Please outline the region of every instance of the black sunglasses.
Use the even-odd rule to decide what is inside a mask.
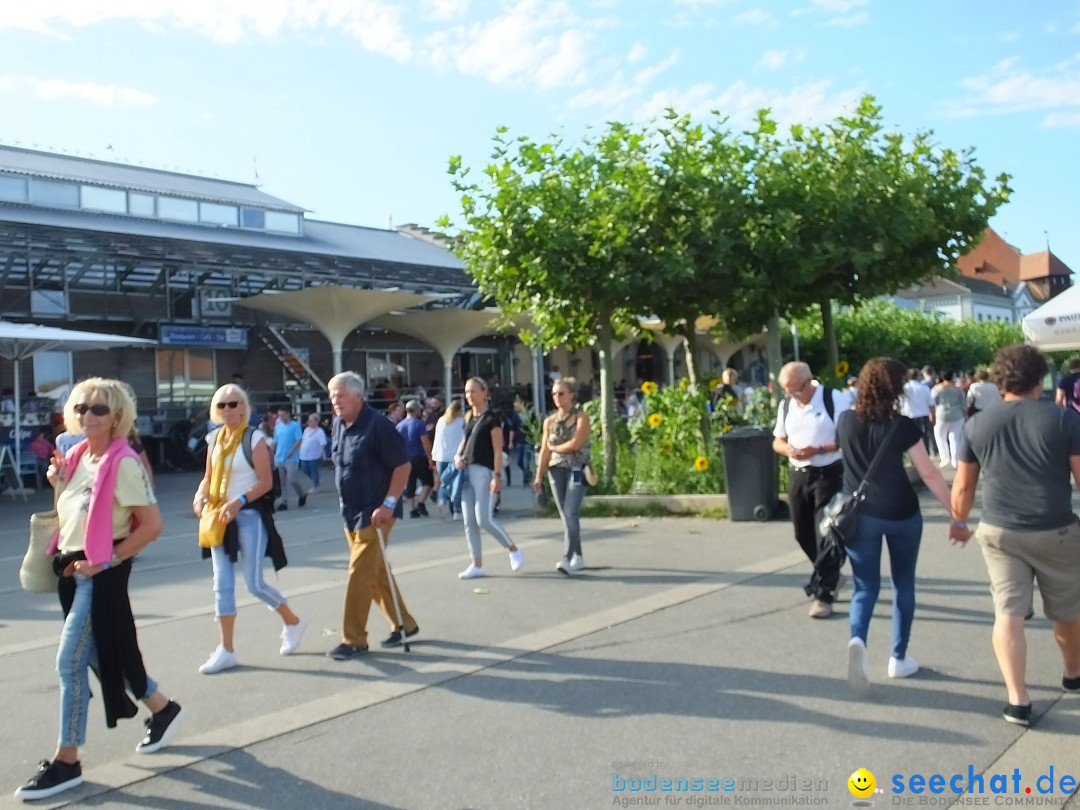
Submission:
[[[225,408],[234,409],[240,406],[240,401],[224,401],[216,403],[216,407],[220,410]]]
[[[73,409],[76,414],[82,416],[89,412],[96,416],[103,417],[111,414],[111,409],[108,405],[100,403],[91,404],[87,403],[80,403],[73,406]]]

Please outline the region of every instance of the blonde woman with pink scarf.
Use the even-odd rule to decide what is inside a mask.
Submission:
[[[86,437],[63,456],[57,450],[46,475],[56,491],[60,529],[49,550],[58,576],[58,594],[65,617],[57,658],[60,687],[60,724],[58,745],[51,760],[42,760],[35,775],[14,794],[24,800],[47,798],[82,784],[79,749],[85,742],[90,691],[89,669],[96,668],[107,725],[114,728],[118,719],[133,717],[139,712],[131,697],[142,701],[152,713],[145,721],[146,732],[135,751],[148,754],[165,746],[178,729],[183,712],[177,703],[168,699],[145,672],[128,595],[131,558],[160,535],[163,520],[140,460],[128,444],[127,435],[135,420],[135,404],[125,383],[94,377],[74,386],[64,411],[66,431]]]

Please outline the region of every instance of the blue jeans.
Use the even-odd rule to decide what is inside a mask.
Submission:
[[[299,460],[299,468],[301,472],[308,476],[311,480],[313,487],[317,488],[320,483],[320,473],[321,459],[313,460]]]
[[[265,603],[271,611],[286,603],[285,597],[265,581],[263,574],[264,561],[268,540],[266,530],[257,509],[242,509],[235,518],[240,549],[239,558],[248,592]],[[236,615],[234,567],[223,545],[211,548],[216,616]]]
[[[493,509],[494,503],[490,489],[494,473],[492,469],[476,464],[470,464],[461,472],[464,479],[462,490],[464,525],[471,558],[481,559],[482,555],[480,529],[483,528],[491,534],[501,546],[508,550],[514,544],[507,532],[494,518]]]
[[[521,469],[524,479],[524,483],[527,485],[531,483],[529,479],[532,477],[532,461],[535,456],[535,452],[533,446],[527,443],[518,443],[515,448],[517,466]]]
[[[88,710],[90,697],[89,668],[97,668],[97,654],[91,621],[93,578],[75,575],[76,590],[72,606],[65,620],[61,635],[56,664],[60,682],[60,698],[61,704],[59,738],[58,745],[62,747],[80,747],[85,744]],[[158,692],[158,685],[148,675],[146,693],[135,697],[141,701]]]
[[[575,554],[582,557],[580,529],[580,513],[585,490],[581,468],[574,470],[567,467],[550,467],[548,472],[555,503],[565,527],[564,557],[568,562]]]
[[[454,513],[461,514],[461,493],[462,477],[461,472],[456,469],[452,460],[437,462],[437,471],[440,481],[440,488],[437,494],[437,503],[445,503],[449,502]]]
[[[892,656],[898,659],[905,658],[915,609],[915,572],[923,525],[922,515],[918,512],[911,517],[900,520],[887,520],[864,514],[860,515],[854,538],[846,547],[853,571],[855,592],[850,605],[851,636],[860,638],[866,643],[869,624],[878,598],[881,582],[880,568],[883,536],[888,546],[893,594],[893,625]]]

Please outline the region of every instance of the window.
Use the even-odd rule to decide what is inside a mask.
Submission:
[[[265,229],[267,230],[291,233],[297,234],[300,233],[300,224],[298,215],[275,211],[265,211]]]
[[[158,406],[179,405],[185,406],[199,402],[209,402],[215,389],[214,376],[214,356],[212,350],[187,349],[158,349],[157,354],[157,384]]]
[[[76,184],[35,178],[31,178],[30,187],[31,202],[40,205],[78,208],[79,204],[79,188]]]
[[[238,225],[238,208],[234,206],[203,202],[199,204],[199,217],[201,222],[220,225],[232,226],[234,227]]]
[[[198,205],[197,201],[172,197],[160,196],[158,200],[158,214],[160,218],[190,222],[198,222]]]
[[[265,229],[265,222],[264,212],[262,209],[245,207],[241,209],[241,225],[246,228]]]
[[[27,182],[26,178],[18,177],[7,175],[0,175],[0,199],[23,201],[27,201]]]
[[[81,208],[116,213],[127,213],[127,193],[123,190],[112,189],[85,185],[81,187]]]
[[[155,217],[155,199],[153,195],[130,192],[128,194],[128,210],[130,214],[138,216],[149,217]]]

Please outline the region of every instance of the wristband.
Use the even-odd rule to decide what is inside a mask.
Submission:
[[[963,521],[952,520],[951,522],[953,526],[960,528],[967,528],[967,523]]]
[[[242,504],[242,505],[246,506],[248,504],[248,500],[245,494],[242,494],[238,496],[238,500],[240,500]]]
[[[116,552],[113,552],[109,562],[100,563],[102,570],[107,570],[111,567],[119,565],[122,561],[122,560]]]
[[[392,496],[387,496],[383,502],[383,505],[390,509],[394,509],[398,499]]]

